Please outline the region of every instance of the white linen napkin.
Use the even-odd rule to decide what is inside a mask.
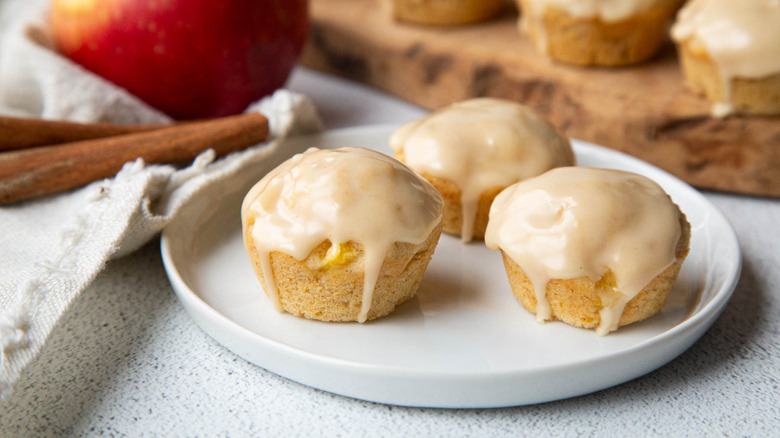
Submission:
[[[179,169],[165,165],[146,165],[140,159],[127,164],[114,178],[96,182],[77,190],[0,208],[0,399],[9,395],[23,368],[36,357],[61,315],[103,268],[108,260],[134,251],[159,233],[185,201],[208,183],[230,177],[243,168],[264,159],[280,139],[289,135],[320,130],[322,125],[314,108],[304,96],[280,89],[274,94],[250,106],[246,111],[258,111],[268,116],[272,140],[215,161],[214,153],[210,150],[198,156],[190,167]],[[148,106],[122,89],[83,69],[53,51],[45,24],[45,8],[39,4],[17,18],[0,17],[0,23],[12,21],[0,38],[0,114],[80,121],[98,121],[120,123],[152,123],[169,121],[168,117]]]

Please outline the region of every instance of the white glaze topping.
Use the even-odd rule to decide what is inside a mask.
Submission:
[[[694,48],[698,45],[702,46],[719,69],[724,91],[724,102],[717,102],[713,112],[719,115],[724,115],[730,112],[731,81],[735,78],[761,78],[780,73],[780,0],[692,0],[681,9],[671,31],[672,38],[678,43],[687,42]]]
[[[497,99],[481,98],[453,104],[402,126],[394,132],[390,139],[390,145],[397,156],[402,156],[404,162],[416,171],[449,180],[460,186],[463,223],[461,233],[462,240],[467,241],[471,240],[480,195],[488,190],[506,187],[520,180],[540,174],[554,167],[574,164],[574,157],[568,141],[548,122],[528,107],[512,102]]]
[[[427,182],[397,160],[375,151],[359,148],[345,148],[330,150],[312,148],[303,153],[296,155],[266,175],[245,196],[242,206],[242,221],[245,227],[250,216],[254,217],[254,226],[250,234],[257,250],[268,296],[277,310],[281,311],[278,291],[274,282],[270,262],[270,253],[276,251],[289,255],[302,262],[322,242],[329,240],[334,246],[352,241],[362,244],[364,255],[364,287],[359,322],[365,322],[373,297],[373,291],[386,255],[396,242],[422,244],[441,220],[443,202],[440,194]]]
[[[551,311],[546,298],[547,283],[553,279],[571,279],[585,277],[598,282],[610,269],[614,275],[621,300],[600,310],[601,323],[595,331],[602,335],[616,329],[626,304],[656,277],[676,261],[676,246],[681,234],[678,209],[659,185],[646,177],[622,171],[579,167],[566,167],[552,170],[540,176],[513,185],[499,194],[492,205],[485,241],[490,249],[500,249],[522,269],[532,283],[537,300],[536,317],[540,323],[551,318]]]

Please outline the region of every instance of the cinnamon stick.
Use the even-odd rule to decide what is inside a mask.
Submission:
[[[166,124],[150,124],[128,125],[108,123],[82,123],[65,121],[47,120],[31,118],[21,118],[5,116],[0,116],[0,151],[20,149],[37,146],[60,144],[69,142],[113,136],[164,128],[171,126]]]
[[[160,163],[181,162],[192,159],[208,148],[214,149],[218,156],[245,148],[266,139],[268,132],[268,120],[260,113],[248,113],[240,115],[205,121],[188,123],[150,131],[27,149],[0,153],[0,204],[7,204],[81,186],[92,181],[115,175],[125,163],[140,157],[147,163]]]

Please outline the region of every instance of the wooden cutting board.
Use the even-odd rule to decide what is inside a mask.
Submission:
[[[657,165],[699,188],[780,198],[780,117],[733,117],[718,119],[710,117],[708,102],[687,90],[671,43],[652,61],[635,67],[615,69],[574,67],[551,61],[536,52],[527,37],[517,31],[517,11],[510,6],[496,19],[481,24],[456,27],[427,27],[393,22],[377,0],[310,0],[311,25],[310,37],[302,57],[302,64],[379,88],[423,107],[434,109],[456,101],[482,96],[507,98],[528,104],[547,117],[569,136],[625,152]]]

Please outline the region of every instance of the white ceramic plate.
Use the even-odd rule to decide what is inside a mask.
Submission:
[[[244,194],[263,174],[290,155],[310,147],[362,146],[388,153],[387,139],[395,127],[382,125],[341,130],[310,137],[292,139],[262,164],[244,168],[230,181],[213,184],[193,198],[162,234],[162,253],[165,267],[177,296],[196,323],[213,338],[243,358],[270,371],[315,388],[360,399],[391,404],[434,407],[496,407],[539,403],[589,393],[631,380],[660,367],[686,350],[709,328],[729,300],[739,276],[741,260],[737,239],[729,223],[701,194],[674,177],[642,161],[600,146],[573,142],[579,165],[618,168],[646,175],[662,185],[687,215],[692,225],[692,248],[663,312],[653,318],[623,328],[605,337],[557,322],[539,324],[512,296],[499,254],[478,242],[464,245],[455,237],[443,235],[416,297],[386,317],[365,324],[316,322],[274,311],[253,272],[242,245],[239,207]]]

